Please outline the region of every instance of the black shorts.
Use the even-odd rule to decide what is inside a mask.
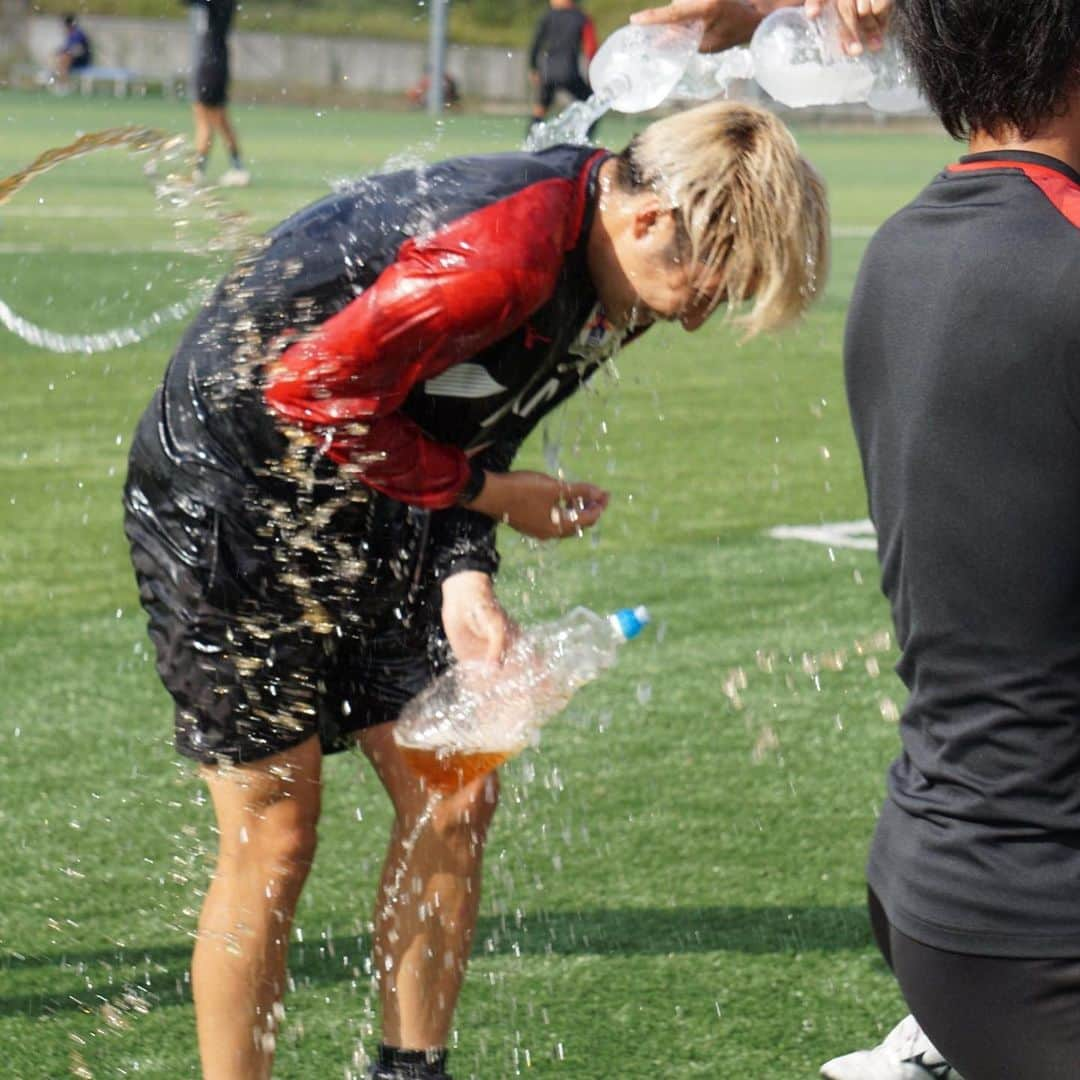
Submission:
[[[149,617],[149,633],[156,651],[158,673],[175,702],[175,745],[181,754],[207,764],[253,762],[288,749],[318,734],[324,754],[349,748],[359,730],[396,719],[403,705],[448,665],[449,650],[437,614],[429,607],[418,608],[407,625],[392,617],[362,630],[356,625],[330,624],[320,615],[282,599],[279,603],[219,601],[196,568],[178,556],[138,517],[129,511],[125,523],[142,604]]]
[[[878,898],[871,889],[869,896],[871,921],[877,944],[896,976],[909,1008],[937,1049],[960,1075],[971,1080],[1074,1080],[1080,1073],[1080,958],[1042,959],[1004,958],[957,953],[928,946],[909,937],[891,925]]]
[[[227,59],[209,58],[201,60],[195,71],[192,90],[194,99],[197,103],[209,107],[222,107],[228,102],[229,68]]]
[[[562,78],[555,79],[549,78],[542,78],[538,90],[538,104],[546,111],[550,108],[558,91],[562,89],[578,100],[585,100],[590,96],[591,92],[589,85],[579,73]]]

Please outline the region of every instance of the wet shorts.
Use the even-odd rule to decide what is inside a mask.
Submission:
[[[220,107],[226,105],[229,80],[229,67],[226,59],[205,58],[197,65],[192,88],[194,99],[199,104],[210,107]]]
[[[589,85],[580,74],[574,73],[562,78],[543,78],[539,85],[537,96],[537,103],[546,111],[551,107],[557,94],[561,90],[565,91],[578,100],[585,100],[590,96],[591,92]]]
[[[216,604],[194,572],[129,513],[126,524],[142,604],[149,617],[149,633],[156,650],[157,670],[175,703],[176,750],[205,764],[252,762],[284,751],[318,734],[324,753],[347,749],[360,730],[395,719],[404,703],[425,687],[446,664],[449,651],[437,616],[429,613],[408,628],[399,622],[344,632],[298,610],[260,608],[237,612]]]

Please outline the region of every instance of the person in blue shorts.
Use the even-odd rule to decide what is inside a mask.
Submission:
[[[65,35],[63,43],[54,56],[54,70],[57,81],[61,84],[67,84],[71,73],[86,69],[92,65],[93,58],[91,44],[88,36],[79,24],[76,15],[69,13],[61,17]]]

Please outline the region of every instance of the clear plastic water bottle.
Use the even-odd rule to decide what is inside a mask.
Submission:
[[[887,37],[883,48],[878,52],[866,51],[855,58],[844,53],[839,42],[839,18],[830,6],[817,19],[809,19],[801,8],[781,8],[774,11],[759,24],[749,45],[756,82],[774,99],[790,107],[865,102],[880,112],[906,112],[920,107],[922,102],[911,70],[893,38]]]
[[[612,33],[603,43],[590,63],[589,78],[594,94],[609,107],[624,113],[637,113],[657,107],[666,99],[679,82],[692,58],[697,54],[703,31],[700,21],[688,24],[649,26],[626,25]]]
[[[406,706],[394,728],[394,737],[409,767],[435,792],[448,793],[483,775],[539,740],[540,727],[567,705],[575,691],[615,664],[619,646],[639,635],[650,618],[645,607],[623,608],[606,617],[578,606],[559,619],[523,632],[498,670],[486,664],[460,663],[446,671]]]
[[[706,100],[728,95],[731,83],[740,80],[752,79],[754,75],[754,63],[749,48],[737,46],[717,53],[707,54],[697,53],[691,57],[671,96],[676,98]]]

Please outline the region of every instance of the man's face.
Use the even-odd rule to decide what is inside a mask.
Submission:
[[[676,212],[666,209],[646,208],[637,214],[632,225],[616,243],[616,253],[623,278],[614,304],[605,304],[616,317],[625,312],[624,321],[641,327],[656,321],[678,321],[690,333],[702,326],[724,295],[723,273],[718,270],[709,275],[702,267],[692,264],[684,253],[687,248]]]

